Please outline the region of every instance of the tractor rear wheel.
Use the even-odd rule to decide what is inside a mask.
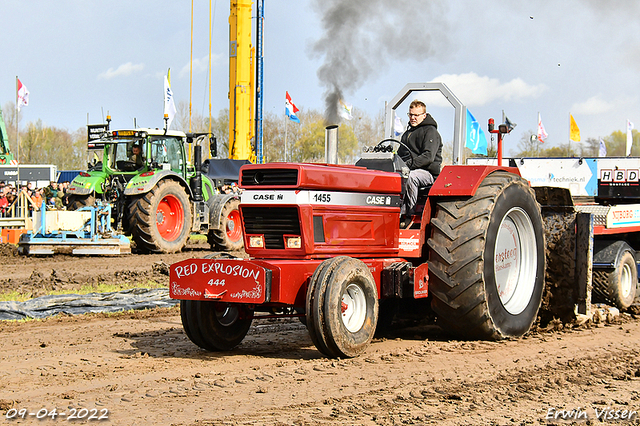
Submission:
[[[95,206],[96,199],[94,195],[70,195],[69,198],[68,210],[77,210],[83,207],[91,206]]]
[[[541,303],[545,272],[545,247],[543,225],[539,206],[532,190],[525,180],[514,174],[499,171],[486,176],[472,198],[439,201],[436,207],[436,216],[432,222],[432,236],[428,241],[429,251],[430,292],[432,296],[432,307],[437,315],[438,323],[446,330],[462,337],[476,339],[498,339],[521,336],[529,330],[536,318]]]
[[[208,241],[213,249],[224,251],[235,251],[242,250],[243,246],[243,238],[239,207],[240,200],[236,198],[231,198],[225,204],[220,215],[219,220],[216,219],[217,223],[214,223],[208,234]]]
[[[312,278],[307,297],[307,326],[316,347],[327,356],[347,358],[359,355],[367,348],[375,332],[378,314],[378,296],[375,281],[367,265],[360,260],[347,257],[338,257],[322,263]],[[312,290],[313,296],[308,295]]]
[[[179,183],[171,181],[160,181],[157,186],[145,194],[135,198],[130,202],[127,216],[130,221],[129,227],[132,237],[138,248],[144,251],[167,253],[180,252],[189,238],[191,226],[191,209],[188,195]]]

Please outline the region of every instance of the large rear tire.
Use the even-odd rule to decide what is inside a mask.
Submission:
[[[429,250],[430,292],[432,296],[432,308],[436,312],[438,323],[446,330],[462,337],[476,339],[499,339],[521,336],[528,331],[534,322],[541,304],[545,272],[545,248],[543,227],[540,209],[533,192],[525,180],[514,174],[498,171],[486,177],[472,198],[437,202],[436,216],[432,222],[432,237],[428,240]]]
[[[633,250],[626,242],[618,242],[616,245],[622,246],[616,255],[615,264],[615,269],[611,271],[594,271],[593,276],[593,293],[595,301],[603,302],[614,306],[621,310],[625,310],[631,306],[636,297],[638,282],[638,272]]]
[[[189,238],[191,225],[191,210],[189,198],[185,191],[179,183],[171,181],[160,181],[157,186],[142,196],[134,198],[129,205],[127,216],[130,220],[129,228],[133,239],[140,250],[150,252],[172,253],[181,251]]]
[[[316,347],[327,356],[346,358],[354,357],[364,352],[373,337],[376,327],[378,312],[378,296],[375,281],[367,265],[360,260],[347,257],[339,257],[324,262],[317,268],[319,273],[314,275],[308,291],[313,291],[313,297],[307,296],[307,326]]]
[[[208,234],[208,241],[211,245],[211,249],[225,251],[235,251],[242,250],[244,245],[239,207],[240,200],[236,198],[232,198],[227,201],[222,209],[219,220],[213,225]]]
[[[94,206],[96,202],[96,199],[94,195],[90,194],[91,195],[73,195],[69,196],[69,203],[67,209],[70,210],[77,210],[83,207]]]

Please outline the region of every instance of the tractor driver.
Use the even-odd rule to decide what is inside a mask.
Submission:
[[[414,213],[419,188],[432,185],[440,172],[442,160],[442,144],[441,137],[437,129],[437,124],[433,117],[427,112],[425,103],[419,100],[413,100],[409,108],[409,124],[407,129],[403,134],[401,138],[402,145],[398,148],[398,155],[403,159],[410,171],[409,177],[406,186],[406,191],[401,210],[402,219]]]
[[[132,147],[132,154],[130,157],[130,161],[134,162],[135,163],[137,168],[139,168],[143,166],[145,160],[142,154],[142,149],[140,145],[136,144],[135,143]]]

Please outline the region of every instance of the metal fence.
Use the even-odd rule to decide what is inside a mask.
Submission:
[[[9,228],[32,229],[32,212],[39,209],[41,206],[37,206],[28,194],[22,191],[21,190],[12,204],[4,210],[0,218],[0,228]]]

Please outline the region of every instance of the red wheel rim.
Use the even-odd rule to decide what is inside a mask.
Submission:
[[[232,210],[227,217],[226,226],[226,234],[230,241],[234,242],[239,241],[242,237],[241,225],[240,214],[238,210]]]
[[[173,195],[166,195],[160,202],[157,209],[156,218],[156,223],[158,231],[161,237],[168,241],[174,241],[179,237],[183,229],[184,215],[183,207],[179,199]]]

